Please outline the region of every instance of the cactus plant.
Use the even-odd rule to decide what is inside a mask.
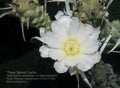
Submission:
[[[118,75],[114,74],[112,66],[108,64],[105,64],[102,60],[100,63],[96,64],[94,68],[89,71],[89,74],[93,76],[91,76],[92,78],[92,84],[94,88],[120,88],[120,82],[119,84],[120,80],[120,79]]]
[[[112,47],[114,47],[115,44],[119,41],[120,35],[120,24],[119,26],[120,22],[120,21],[116,20],[114,20],[114,21],[106,23],[104,27],[102,29],[100,36],[101,38],[105,38],[107,35],[111,34],[112,36],[111,40],[108,42],[106,51],[108,52]],[[118,48],[120,47],[119,45]]]
[[[49,26],[51,23],[51,21],[48,14],[45,12],[44,7],[45,6],[40,5],[38,1],[39,0],[13,0],[11,5],[14,7],[12,11],[13,11],[13,14],[19,18],[20,18],[21,22],[23,23],[27,23],[27,19],[29,18],[30,26],[32,26],[38,28],[42,27],[49,28]]]
[[[108,4],[109,0],[105,1],[107,0],[77,0],[78,3],[77,4],[76,8],[74,8],[74,16],[76,16],[80,18],[83,22],[88,23],[96,27],[99,26],[102,20],[102,18],[108,15],[107,9],[108,7],[109,6],[105,4]]]

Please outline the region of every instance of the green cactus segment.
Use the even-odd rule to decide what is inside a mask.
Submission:
[[[42,27],[49,28],[49,27],[51,23],[50,17],[49,16],[45,11],[44,7],[43,6],[39,4],[38,0],[13,0],[12,3],[13,4],[15,8],[13,9],[14,15],[18,17],[19,19],[20,17],[21,22],[26,23],[27,23],[27,18],[30,17],[30,26],[32,26],[38,28]]]
[[[77,6],[75,7],[78,7],[74,9],[74,16],[76,16],[80,18],[83,22],[88,23],[96,27],[97,25],[98,27],[98,25],[101,21],[105,13],[105,9],[104,6],[105,8],[103,1],[105,0],[77,0],[78,2]]]
[[[100,35],[101,38],[107,37],[110,33],[112,36],[111,40],[109,41],[106,49],[105,52],[108,52],[111,48],[112,50],[112,48],[116,43],[117,41],[120,37],[120,21],[117,20],[112,22],[106,23],[106,24],[103,28]],[[117,47],[120,48],[120,46]]]
[[[92,78],[92,85],[96,88],[120,88],[120,84],[119,81],[120,83],[120,78],[116,75],[114,73],[111,66],[107,64],[106,64],[102,61],[100,62],[97,64],[96,64],[94,68],[89,71],[90,75],[93,75],[91,76]]]
[[[114,39],[118,39],[120,36],[120,21],[116,20],[118,21],[115,21],[107,23],[106,24],[101,33],[101,37],[102,36],[106,37],[108,34],[112,34],[112,38]]]

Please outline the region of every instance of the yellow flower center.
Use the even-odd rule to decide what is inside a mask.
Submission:
[[[80,46],[78,42],[74,39],[69,39],[66,43],[65,41],[64,48],[63,47],[64,51],[67,55],[72,56],[77,55],[80,51]]]

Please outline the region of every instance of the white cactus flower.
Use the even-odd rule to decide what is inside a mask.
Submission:
[[[101,58],[101,55],[98,50],[99,46],[100,43],[98,39],[100,31],[94,28],[90,25],[81,23],[78,18],[74,17],[72,17],[72,18],[68,16],[60,15],[61,16],[57,18],[57,20],[53,22],[51,26],[52,30],[51,32],[48,32],[41,36],[41,39],[44,44],[45,45],[41,46],[39,51],[40,51],[42,57],[49,57],[54,60],[56,60],[55,64],[54,62],[54,67],[57,72],[59,73],[63,73],[67,71],[70,67],[74,67],[75,66],[79,69],[84,72],[87,71],[93,67],[94,65],[95,64],[99,62]]]

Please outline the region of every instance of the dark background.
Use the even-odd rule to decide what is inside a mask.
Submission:
[[[30,41],[31,38],[35,36],[39,36],[39,32],[38,29],[31,27],[28,31],[25,26],[25,32],[26,42],[23,41],[22,35],[21,31],[20,20],[12,15],[8,15],[0,19],[0,88],[76,88],[77,83],[76,80],[75,76],[73,76],[71,77],[68,73],[60,74],[56,73],[56,72],[53,67],[53,65],[54,61],[48,58],[49,59],[45,59],[41,58],[39,52],[38,52],[40,45],[42,45],[40,41],[34,40]],[[53,74],[57,75],[57,76],[56,80],[50,80],[42,81],[44,80],[36,81],[32,81],[28,82],[25,84],[7,84],[5,83],[6,73],[8,70],[14,71],[18,70],[19,71],[24,71],[28,70],[33,71],[38,71],[40,75],[41,74]],[[102,59],[107,63],[110,63],[113,67],[115,73],[120,73],[120,54],[110,53],[112,54],[104,55]],[[110,7],[109,10],[110,16],[110,20],[120,20],[120,1],[118,0],[114,0],[114,1]],[[51,19],[53,20],[55,19],[54,16],[57,12],[59,10],[63,10],[64,8],[64,3],[60,3],[57,7],[57,3],[50,3],[48,4],[48,8],[47,10],[49,14]],[[8,0],[0,0],[0,7],[4,7],[5,5],[5,3],[9,3],[12,1]],[[81,79],[81,84],[82,88],[88,88],[82,80]],[[40,0],[40,4],[43,4],[43,0]],[[0,15],[2,12],[1,10]]]

